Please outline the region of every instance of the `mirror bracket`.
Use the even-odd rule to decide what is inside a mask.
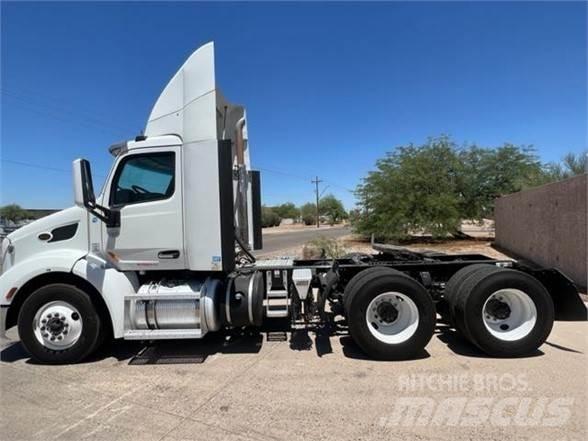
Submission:
[[[92,205],[88,204],[86,207],[90,213],[99,219],[104,222],[107,228],[116,228],[120,227],[120,210],[112,210],[97,204]]]

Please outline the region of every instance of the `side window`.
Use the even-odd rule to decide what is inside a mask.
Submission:
[[[166,199],[173,195],[175,186],[175,156],[173,152],[162,152],[160,153],[140,154],[127,157],[119,165],[112,183],[110,198],[110,205],[117,206]]]

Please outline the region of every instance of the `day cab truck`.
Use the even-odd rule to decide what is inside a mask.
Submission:
[[[194,52],[171,79],[153,106],[143,136],[109,147],[114,162],[100,194],[95,197],[89,161],[79,159],[73,162],[74,206],[24,226],[7,236],[1,243],[0,296],[0,332],[17,325],[19,338],[34,360],[46,363],[74,363],[83,360],[107,339],[145,340],[186,339],[186,344],[223,329],[259,326],[278,317],[296,324],[323,324],[336,319],[345,325],[356,344],[371,357],[388,360],[410,358],[423,351],[435,331],[438,314],[476,347],[494,357],[516,357],[534,352],[549,336],[555,318],[586,319],[586,310],[573,283],[557,269],[534,268],[515,261],[494,259],[481,255],[450,255],[413,251],[379,244],[374,254],[353,254],[340,259],[291,260],[256,260],[250,251],[262,248],[260,172],[251,169],[245,107],[227,102],[215,83],[214,43],[208,43]]]

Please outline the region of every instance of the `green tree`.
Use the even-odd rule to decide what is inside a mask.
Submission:
[[[550,182],[558,181],[570,178],[574,176],[580,175],[588,172],[588,151],[583,151],[585,152],[574,154],[576,153],[567,153],[559,163],[553,163],[547,164],[545,168],[546,180]]]
[[[283,219],[289,218],[297,220],[300,216],[300,212],[298,208],[297,208],[293,202],[287,202],[272,208],[275,213]]]
[[[262,209],[262,227],[268,227],[279,226],[280,222],[281,222],[281,218],[273,209],[269,207],[263,206]]]
[[[337,223],[346,218],[347,214],[341,201],[331,194],[329,194],[320,199],[319,204],[319,211],[322,216],[327,216],[331,225]]]
[[[383,239],[402,239],[418,232],[427,232],[436,237],[445,237],[449,234],[457,234],[462,219],[479,220],[492,214],[495,197],[514,192],[539,183],[545,179],[542,166],[531,147],[506,144],[497,148],[483,148],[473,145],[460,148],[448,137],[430,138],[424,145],[409,145],[399,147],[376,162],[376,170],[368,174],[356,191],[360,213],[355,225],[357,231],[364,234],[374,234]]]
[[[361,210],[357,208],[356,208],[349,210],[348,215],[349,223],[350,221],[351,225],[355,225],[361,217]]]
[[[306,225],[312,225],[316,223],[316,205],[310,202],[305,204],[300,207],[300,211],[303,223]]]
[[[480,220],[485,217],[491,217],[495,199],[501,195],[513,193],[529,187],[544,184],[546,180],[542,164],[537,157],[533,148],[528,146],[516,146],[509,143],[497,148],[482,148],[475,145],[462,149],[458,152],[459,165],[458,170],[457,190],[460,199],[459,208],[461,218],[466,219]]]
[[[0,217],[13,222],[16,222],[20,220],[25,219],[29,217],[29,213],[18,205],[16,204],[11,204],[0,207]]]

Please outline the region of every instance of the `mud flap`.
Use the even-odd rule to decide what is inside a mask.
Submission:
[[[557,269],[552,268],[550,269],[544,269],[533,271],[532,275],[538,279],[546,288],[550,294],[553,300],[555,309],[555,320],[566,321],[584,321],[588,320],[588,311],[584,303],[579,295],[577,287],[567,276]]]

